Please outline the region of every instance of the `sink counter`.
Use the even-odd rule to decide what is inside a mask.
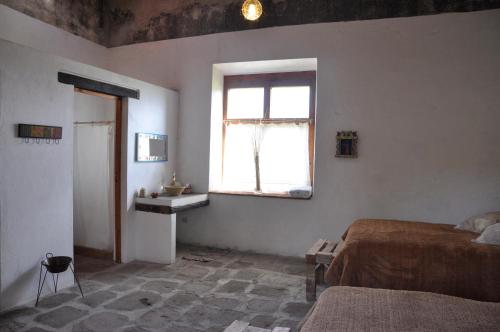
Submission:
[[[174,214],[178,212],[209,205],[208,194],[188,194],[184,195],[171,197],[169,196],[160,196],[157,198],[144,198],[136,197],[135,202],[135,209],[138,211],[166,214]]]
[[[151,262],[163,264],[171,264],[175,262],[176,252],[176,213],[192,209],[209,205],[208,194],[189,194],[174,197],[164,196],[160,196],[157,198],[145,198],[135,197],[135,203],[136,217],[134,226],[136,230],[135,234],[136,254],[136,259]]]

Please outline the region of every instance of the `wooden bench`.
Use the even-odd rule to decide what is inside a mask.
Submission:
[[[334,251],[337,246],[336,242],[320,239],[307,251],[305,258],[307,267],[306,274],[306,298],[308,301],[312,301],[316,300],[316,284],[324,284],[324,275],[327,268],[335,256]]]

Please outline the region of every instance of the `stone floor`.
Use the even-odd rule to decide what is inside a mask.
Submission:
[[[291,327],[293,332],[312,304],[305,301],[305,265],[303,259],[188,246],[180,246],[177,261],[174,265],[162,265],[135,261],[127,264],[118,264],[80,256],[75,259],[85,296],[81,298],[75,286],[43,298],[36,309],[33,305],[20,307],[0,315],[0,331],[124,331],[129,332],[152,331],[222,331],[235,320],[248,321],[253,326],[268,328],[278,326]]]

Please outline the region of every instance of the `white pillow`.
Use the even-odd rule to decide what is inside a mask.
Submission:
[[[500,245],[500,222],[495,224],[487,227],[477,239],[473,240],[473,242],[484,244],[487,244]]]
[[[500,212],[491,212],[488,213],[472,217],[466,220],[460,224],[455,227],[457,229],[470,231],[478,233],[482,233],[488,226],[498,223],[500,223]]]

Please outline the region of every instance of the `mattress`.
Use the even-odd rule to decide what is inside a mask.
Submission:
[[[499,331],[500,325],[500,303],[482,302],[439,294],[423,292],[335,286],[324,291],[304,321],[300,332],[349,331]]]
[[[479,234],[455,229],[453,225],[406,221],[363,219],[353,223],[343,236],[343,242],[327,271],[326,278],[331,285],[422,291],[438,293],[483,301],[500,302],[500,246],[481,244],[470,242]]]

